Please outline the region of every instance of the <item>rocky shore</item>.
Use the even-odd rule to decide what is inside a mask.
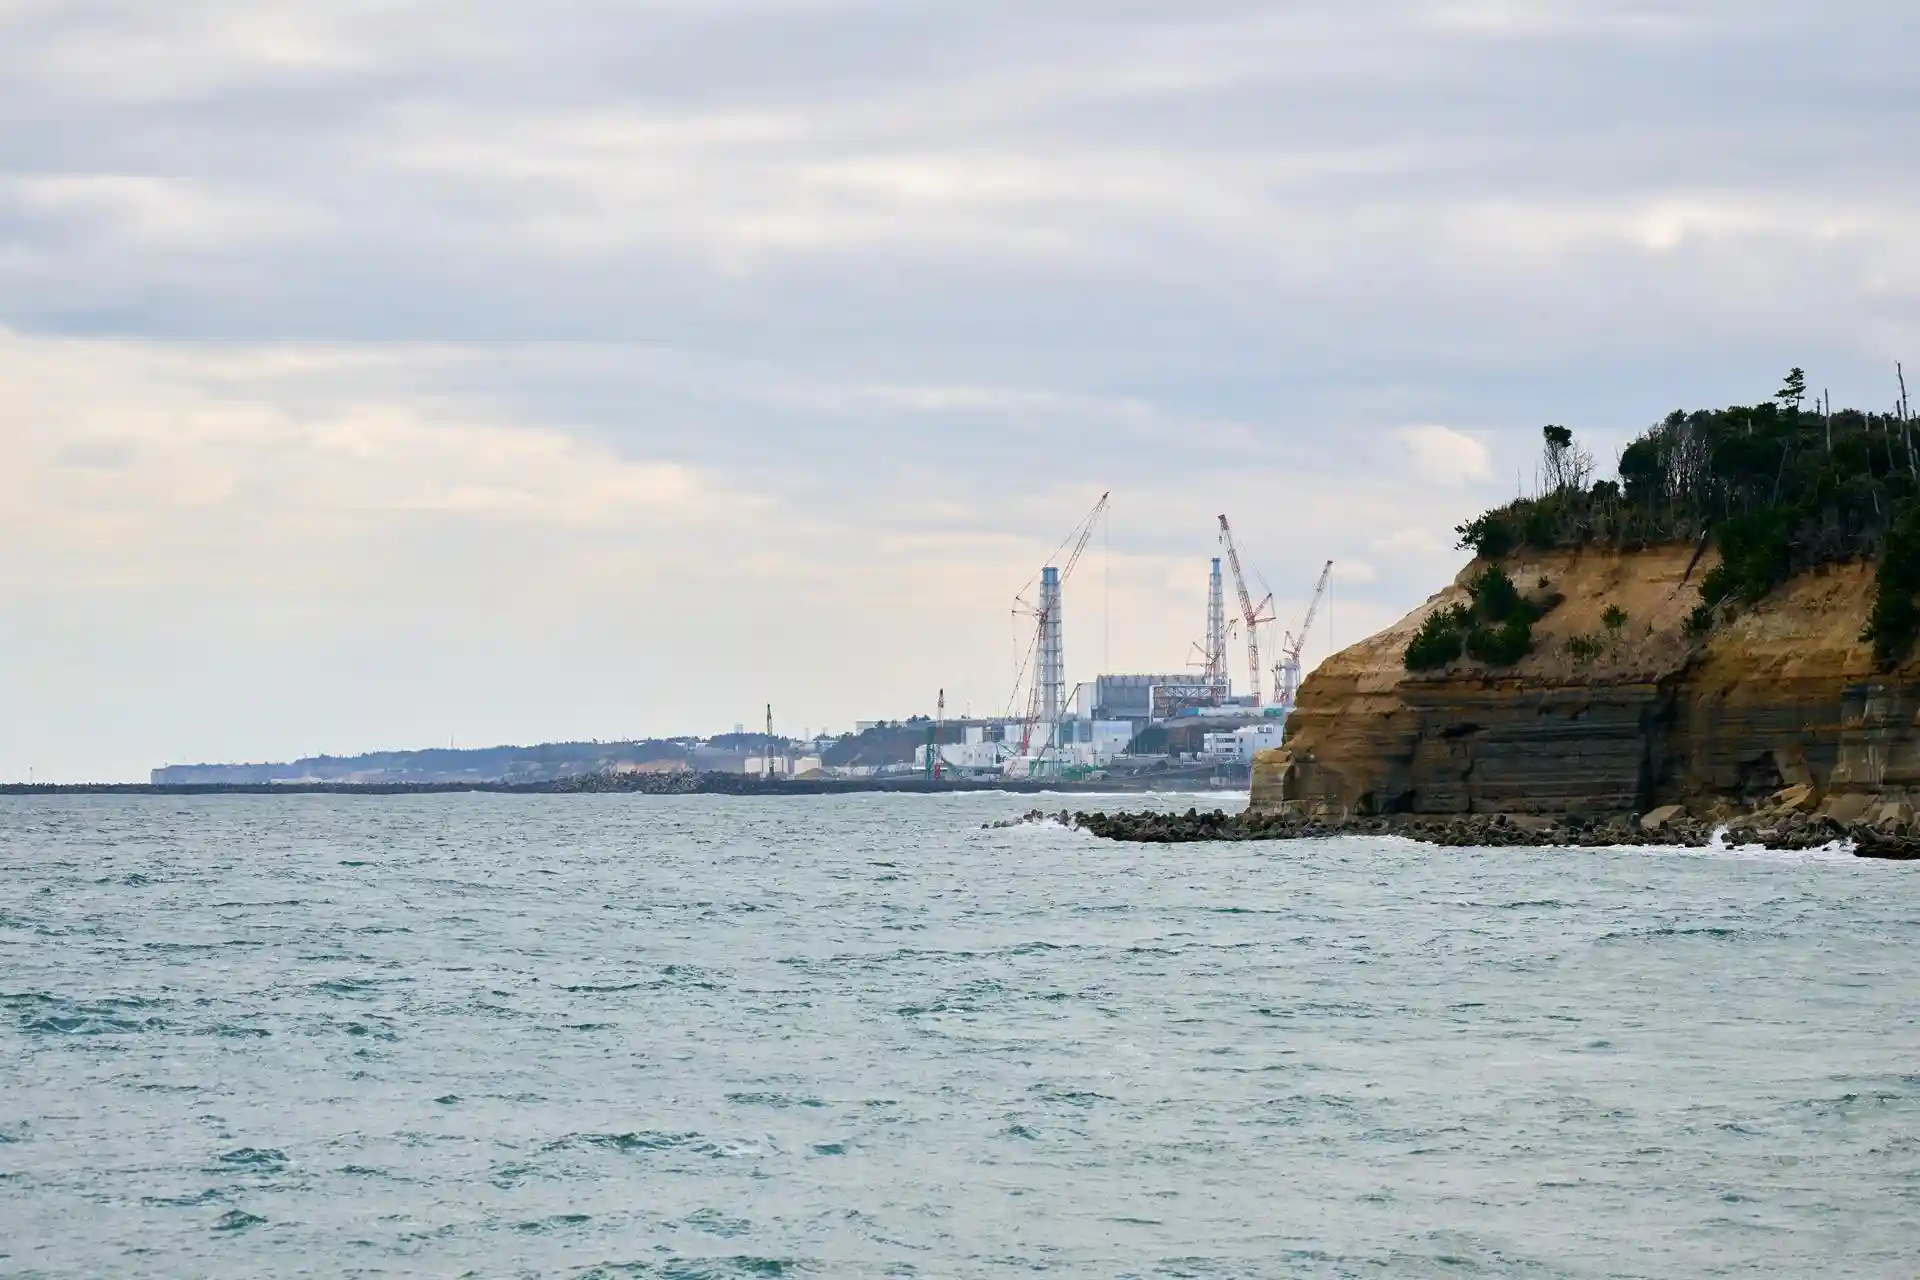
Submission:
[[[1361,835],[1396,836],[1444,847],[1606,847],[1628,845],[1707,847],[1718,837],[1728,845],[1757,845],[1772,849],[1805,850],[1847,841],[1859,857],[1920,861],[1920,832],[1837,820],[1831,816],[1796,811],[1755,813],[1722,820],[1699,818],[1670,807],[1641,816],[1544,818],[1527,815],[1400,815],[1342,820],[1190,809],[1182,813],[1033,812],[997,826],[1053,821],[1111,840],[1146,843],[1295,840]]]

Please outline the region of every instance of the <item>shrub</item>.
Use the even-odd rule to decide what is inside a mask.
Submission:
[[[1717,605],[1702,601],[1689,615],[1686,625],[1687,634],[1697,638],[1705,636],[1715,624],[1717,613]]]
[[[1465,644],[1466,653],[1477,660],[1496,666],[1511,666],[1525,656],[1532,648],[1531,621],[1524,612],[1514,614],[1498,625],[1478,625],[1468,634]]]
[[[1473,550],[1477,556],[1490,560],[1500,560],[1512,552],[1517,541],[1513,528],[1501,512],[1490,511],[1465,524],[1456,527],[1460,548]]]
[[[1508,574],[1497,565],[1489,565],[1467,585],[1473,600],[1473,611],[1476,616],[1489,622],[1502,622],[1523,611],[1523,602],[1515,585]]]
[[[1888,532],[1877,570],[1875,600],[1862,639],[1872,641],[1876,661],[1883,669],[1892,667],[1908,655],[1920,630],[1920,557],[1920,508],[1910,508]]]
[[[1585,664],[1593,662],[1604,652],[1606,644],[1598,635],[1577,635],[1567,640],[1567,648],[1570,655],[1577,663]]]
[[[1528,505],[1522,524],[1522,538],[1527,545],[1544,550],[1553,549],[1558,543],[1558,523],[1555,510],[1549,500],[1543,499]]]
[[[1438,610],[1425,619],[1406,651],[1404,661],[1406,668],[1412,671],[1426,671],[1441,668],[1458,659],[1462,655],[1463,645],[1456,610]]]
[[[1715,538],[1723,561],[1708,573],[1701,586],[1703,598],[1713,605],[1732,598],[1750,604],[1762,599],[1790,574],[1791,563],[1786,514],[1776,510],[1765,510],[1731,518],[1721,525]]]
[[[1507,573],[1497,565],[1490,565],[1467,584],[1473,604],[1452,606],[1427,616],[1403,656],[1407,669],[1415,671],[1435,670],[1465,655],[1490,665],[1509,666],[1523,658],[1532,648],[1531,626],[1539,615],[1539,608],[1521,596]]]
[[[1629,620],[1627,614],[1616,604],[1610,604],[1602,615],[1602,622],[1607,631],[1617,637]]]

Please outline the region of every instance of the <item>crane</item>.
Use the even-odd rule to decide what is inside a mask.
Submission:
[[[1258,633],[1261,626],[1275,621],[1271,592],[1256,606],[1251,599],[1226,515],[1220,514],[1218,518],[1220,529],[1220,541],[1224,544],[1236,587],[1246,629],[1250,677],[1249,690],[1256,707],[1262,704],[1261,667]]]
[[[1295,704],[1302,680],[1302,653],[1309,637],[1312,625],[1327,591],[1334,562],[1329,560],[1323,569],[1307,612],[1297,633],[1289,632],[1284,636],[1282,662],[1275,668],[1280,687],[1279,704],[1290,712]]]
[[[1030,751],[1033,731],[1039,719],[1051,715],[1057,724],[1064,681],[1059,627],[1060,589],[1076,568],[1109,504],[1110,491],[1102,494],[1097,503],[1061,544],[1049,561],[1058,561],[1059,552],[1072,543],[1072,548],[1055,577],[1048,578],[1048,568],[1040,571],[1042,589],[1038,605],[1026,600],[1026,593],[1033,585],[1032,579],[1015,598],[1015,613],[1036,618],[1035,640],[1026,662],[1016,676],[1015,699],[1027,666],[1035,668],[1026,713],[1022,721],[1020,755],[1025,758]],[[1043,707],[1049,689],[1053,695],[1053,706]]]

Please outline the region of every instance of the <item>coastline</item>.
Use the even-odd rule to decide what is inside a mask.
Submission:
[[[480,781],[439,782],[187,783],[20,783],[0,784],[0,796],[114,795],[139,796],[298,795],[384,796],[477,793],[516,795],[717,795],[767,798],[871,793],[922,794],[1006,793],[1011,794],[1214,794],[1224,789],[1206,776],[1176,776],[1159,780],[1107,779],[1077,781],[1046,779],[931,780],[920,776],[897,778],[776,779],[769,782],[730,773],[590,775],[536,782]]]

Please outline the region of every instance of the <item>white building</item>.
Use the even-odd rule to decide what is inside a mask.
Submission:
[[[993,771],[998,769],[1010,751],[1001,743],[971,740],[964,743],[941,743],[939,750],[939,757],[944,767],[950,769],[976,771]],[[924,744],[916,748],[915,766],[923,771],[928,767],[929,747]]]
[[[772,776],[797,776],[821,771],[823,762],[819,756],[806,756],[790,758],[779,756],[766,757],[748,757],[744,763],[744,772],[750,776],[766,776],[770,768]]]
[[[1277,748],[1282,744],[1284,729],[1283,723],[1274,722],[1246,726],[1229,732],[1211,732],[1203,735],[1203,755],[1213,759],[1250,765],[1255,755],[1263,751]]]

